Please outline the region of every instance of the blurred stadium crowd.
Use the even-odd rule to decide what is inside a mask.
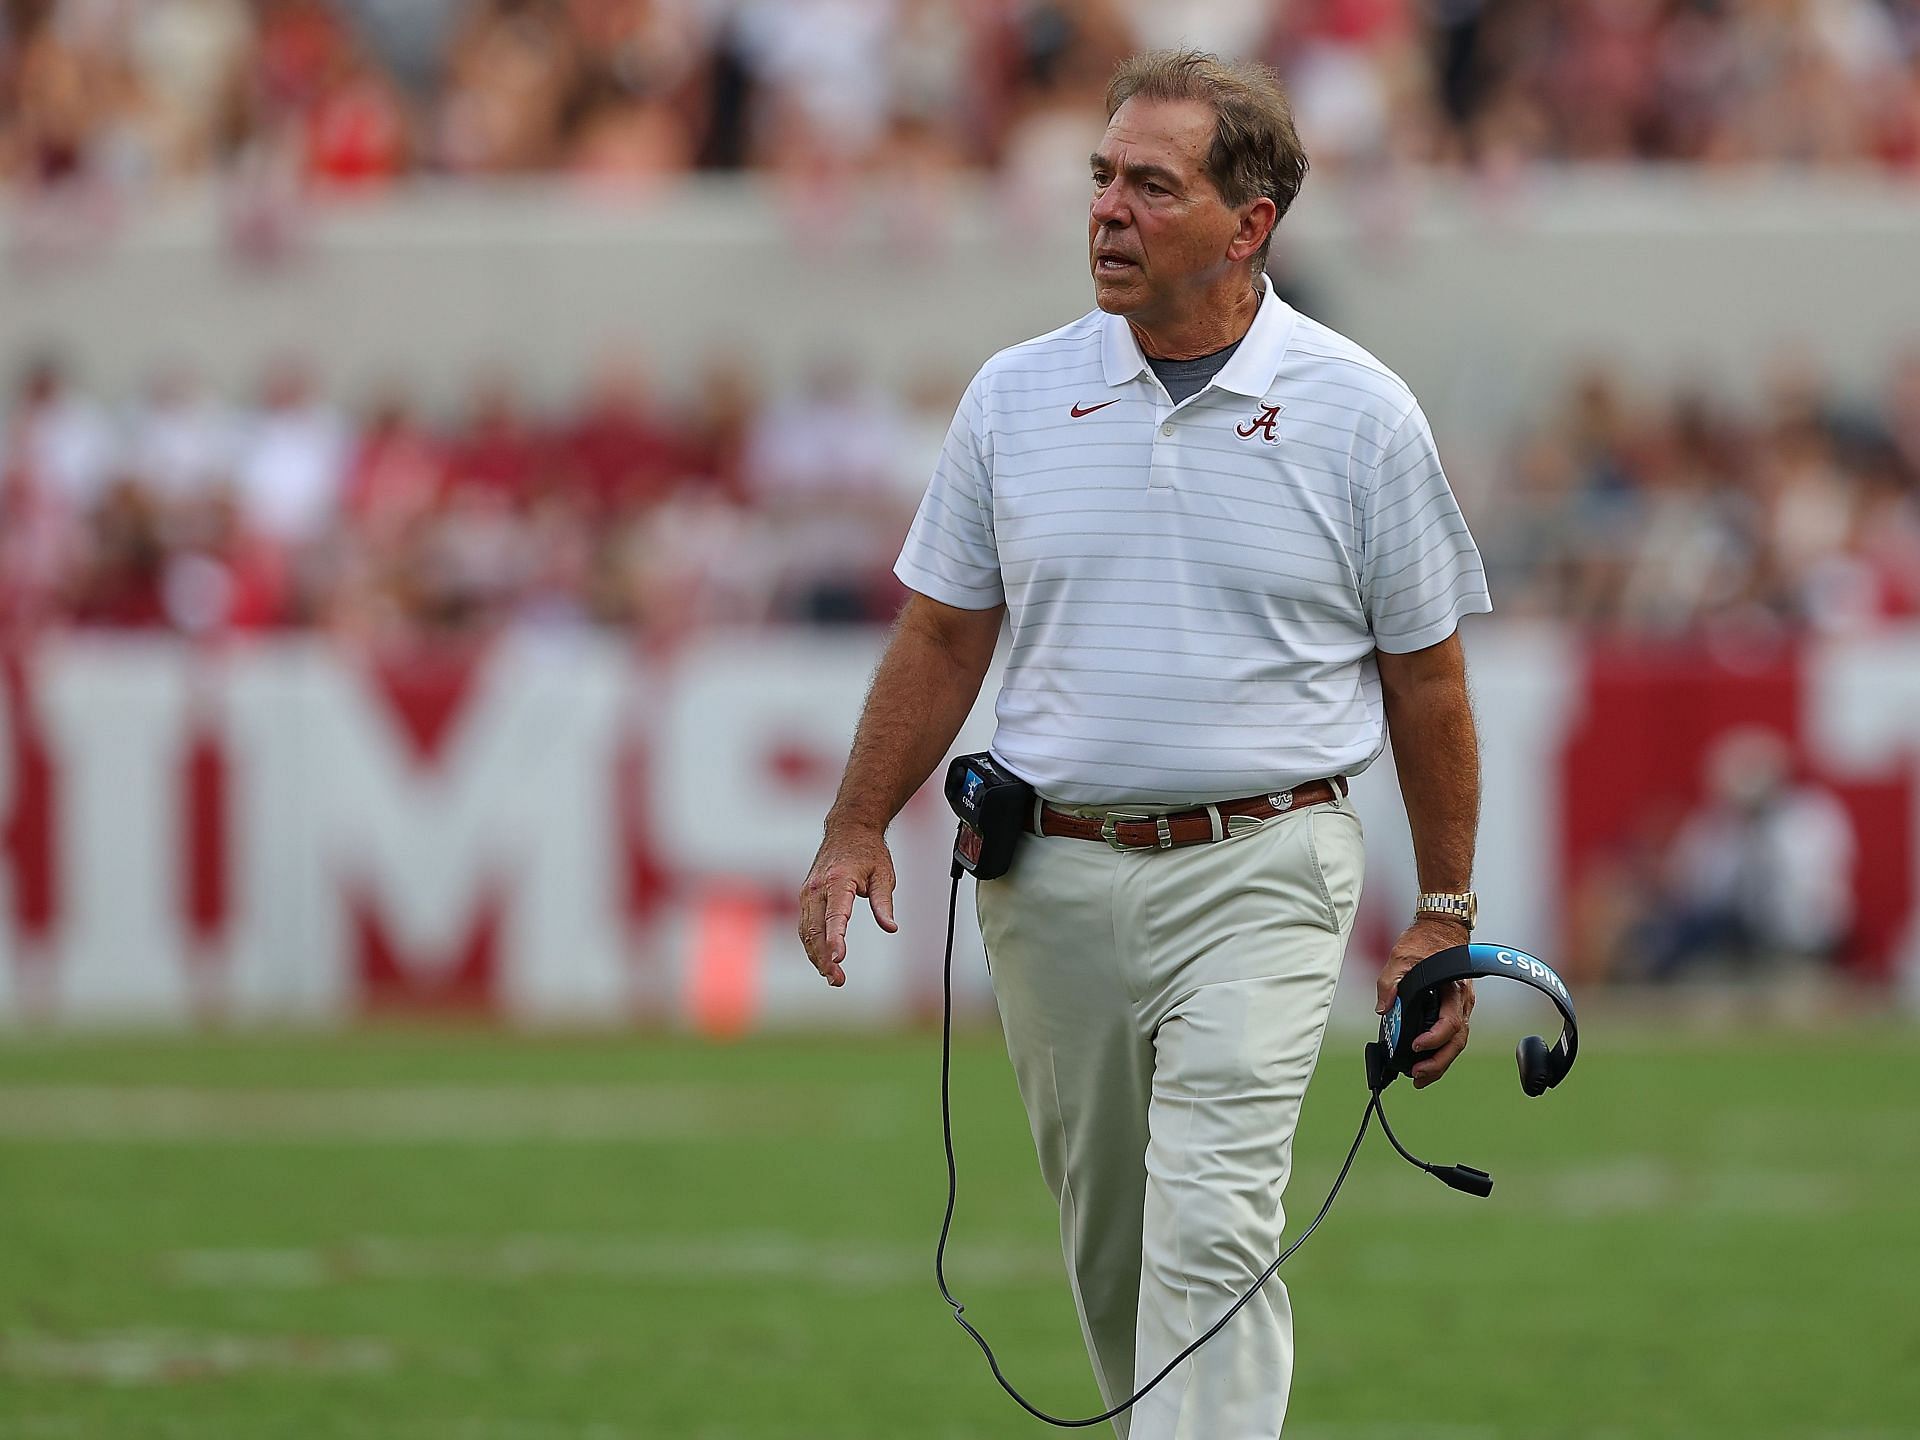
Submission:
[[[609,353],[576,403],[550,412],[527,404],[504,373],[481,376],[457,416],[429,418],[394,389],[351,413],[325,396],[297,361],[276,364],[244,405],[204,392],[183,369],[160,374],[132,404],[108,408],[45,359],[26,369],[0,419],[0,621],[165,628],[193,634],[307,625],[382,638],[520,623],[615,625],[662,643],[716,623],[885,620],[901,598],[889,569],[957,401],[958,377],[928,373],[897,398],[830,364],[767,405],[744,363],[713,363],[684,396],[660,397],[635,359]],[[1837,405],[1804,369],[1782,361],[1767,395],[1743,409],[1709,392],[1637,394],[1622,374],[1595,368],[1502,451],[1491,475],[1455,477],[1488,501],[1468,506],[1503,614],[1563,617],[1622,633],[1844,631],[1920,614],[1920,351],[1893,369],[1877,407]]]
[[[943,384],[918,413],[825,363],[794,396],[756,410],[751,375],[734,364],[713,364],[681,404],[658,404],[638,361],[609,353],[576,406],[535,414],[504,372],[476,378],[468,404],[450,423],[432,423],[397,388],[352,414],[324,396],[297,359],[271,365],[250,404],[231,406],[180,369],[160,374],[134,405],[112,410],[72,386],[55,360],[29,365],[0,428],[0,620],[172,628],[189,634],[313,625],[379,640],[521,623],[622,625],[660,642],[709,624],[766,620],[858,621],[890,616],[900,599],[889,570],[958,398]]]
[[[782,184],[881,171],[927,176],[983,165],[1015,187],[1077,176],[1110,65],[1131,48],[1184,41],[1271,59],[1289,79],[1316,166],[1378,172],[1403,162],[1500,169],[1532,161],[1834,162],[1920,170],[1920,0],[785,0],[0,0],[0,180],[13,197],[152,194],[173,178],[357,188],[404,176],[570,173],[630,182],[695,170],[753,169]],[[505,372],[479,376],[456,413],[427,415],[397,386],[348,408],[294,358],[274,365],[248,396],[213,396],[180,368],[109,404],[50,358],[28,364],[0,403],[0,621],[166,627],[193,634],[283,626],[451,631],[515,620],[615,624],[662,641],[715,622],[883,619],[899,601],[889,564],[932,465],[963,377],[930,372],[884,394],[830,363],[772,402],[746,360],[718,360],[675,395],[658,394],[634,356],[608,355],[571,404],[534,406]],[[1594,368],[1517,436],[1472,437],[1471,472],[1457,474],[1503,610],[1643,633],[1721,625],[1834,630],[1920,613],[1920,350],[1895,363],[1868,404],[1838,403],[1811,367],[1781,361],[1768,394],[1745,406],[1710,388],[1640,392],[1618,371]]]
[[[326,186],[366,186],[404,174],[570,172],[628,183],[698,169],[752,168],[811,179],[879,168],[931,174],[984,164],[1010,175],[1078,165],[1084,130],[1115,58],[1142,46],[1184,43],[1271,60],[1291,83],[1309,153],[1320,167],[1440,163],[1498,169],[1539,159],[1877,165],[1920,174],[1920,0],[924,0],[0,0],[0,172],[22,190],[82,181],[128,192],[204,172],[297,174]]]

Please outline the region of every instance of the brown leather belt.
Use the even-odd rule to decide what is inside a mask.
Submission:
[[[1349,788],[1344,775],[1310,782],[1285,791],[1215,803],[1155,816],[1122,808],[1110,811],[1103,817],[1082,817],[1039,800],[1026,822],[1027,833],[1105,842],[1116,850],[1170,849],[1219,841],[1254,828],[1269,819],[1344,796]]]

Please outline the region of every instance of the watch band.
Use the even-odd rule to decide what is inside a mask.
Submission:
[[[1445,892],[1423,892],[1416,896],[1415,912],[1437,915],[1460,922],[1471,932],[1477,917],[1477,897],[1473,891],[1455,893]]]

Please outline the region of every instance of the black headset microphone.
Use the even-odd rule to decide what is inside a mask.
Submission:
[[[1059,1428],[1083,1428],[1103,1424],[1131,1408],[1225,1326],[1317,1229],[1338,1196],[1376,1113],[1392,1147],[1404,1159],[1462,1193],[1489,1197],[1494,1183],[1489,1173],[1463,1164],[1436,1166],[1414,1156],[1395,1136],[1381,1106],[1383,1092],[1425,1056],[1413,1049],[1415,1039],[1436,1024],[1446,991],[1454,981],[1485,977],[1517,980],[1545,994],[1559,1012],[1564,1026],[1551,1048],[1538,1035],[1523,1038],[1515,1051],[1522,1090],[1535,1097],[1558,1085],[1571,1070],[1577,1051],[1577,1023],[1570,992],[1551,966],[1522,950],[1488,944],[1457,945],[1416,963],[1400,980],[1393,1003],[1381,1018],[1379,1036],[1364,1047],[1369,1099],[1357,1132],[1323,1204],[1303,1231],[1217,1320],[1128,1398],[1098,1415],[1072,1419],[1056,1417],[1034,1406],[1009,1383],[985,1337],[964,1316],[964,1305],[952,1295],[945,1278],[944,1259],[957,1201],[957,1175],[951,1117],[952,964],[959,881],[965,873],[984,883],[1006,874],[1035,801],[1033,789],[986,752],[954,758],[946,776],[946,794],[961,823],[954,847],[943,973],[941,1108],[949,1191],[935,1255],[936,1281],[956,1320],[982,1351],[997,1382],[1028,1414]]]

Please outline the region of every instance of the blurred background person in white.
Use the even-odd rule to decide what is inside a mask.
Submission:
[[[1677,832],[1667,863],[1667,891],[1649,918],[1646,953],[1650,977],[1669,981],[1701,970],[1755,975],[1795,966],[1823,965],[1835,958],[1847,940],[1853,917],[1852,882],[1856,838],[1845,808],[1828,790],[1794,780],[1792,754],[1784,738],[1766,729],[1742,728],[1728,732],[1710,749],[1705,765],[1706,801]]]

